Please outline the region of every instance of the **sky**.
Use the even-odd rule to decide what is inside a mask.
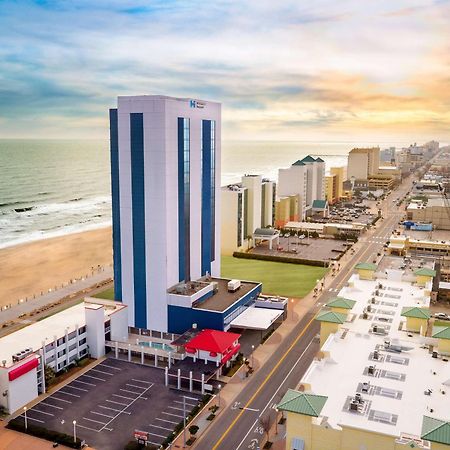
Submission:
[[[223,109],[223,137],[228,140],[379,141],[421,142],[433,138],[450,143],[450,0],[228,0],[224,1],[130,0],[0,0],[0,137],[31,138],[108,138],[107,108],[114,107],[117,95],[160,94],[220,101]]]

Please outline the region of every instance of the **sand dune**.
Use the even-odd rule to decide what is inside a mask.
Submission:
[[[3,249],[0,249],[0,306],[12,303],[16,304],[19,299],[32,296],[74,278],[79,278],[91,272],[91,267],[106,266],[112,263],[112,246],[111,227],[108,227],[29,243]]]

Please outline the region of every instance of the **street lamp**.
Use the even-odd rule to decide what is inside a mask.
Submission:
[[[218,386],[218,407],[220,408],[221,399],[220,395],[221,391],[221,387],[222,387],[220,383]]]
[[[77,424],[76,420],[73,420],[73,425],[74,439],[74,443],[76,443],[76,422]]]
[[[24,414],[25,429],[26,431],[28,426],[27,417],[27,408],[25,405],[23,408]]]
[[[254,359],[253,354],[255,347],[254,345],[251,346],[252,350],[252,355],[251,353],[252,361],[252,369],[254,366]]]

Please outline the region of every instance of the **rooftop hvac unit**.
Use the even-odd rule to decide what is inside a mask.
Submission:
[[[17,362],[22,360],[34,352],[32,348],[27,348],[17,353],[16,353],[12,356],[12,360],[13,362]]]

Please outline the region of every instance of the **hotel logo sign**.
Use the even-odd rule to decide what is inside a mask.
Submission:
[[[205,103],[200,101],[194,100],[189,100],[190,109],[191,108],[198,108],[203,109],[205,107]]]

